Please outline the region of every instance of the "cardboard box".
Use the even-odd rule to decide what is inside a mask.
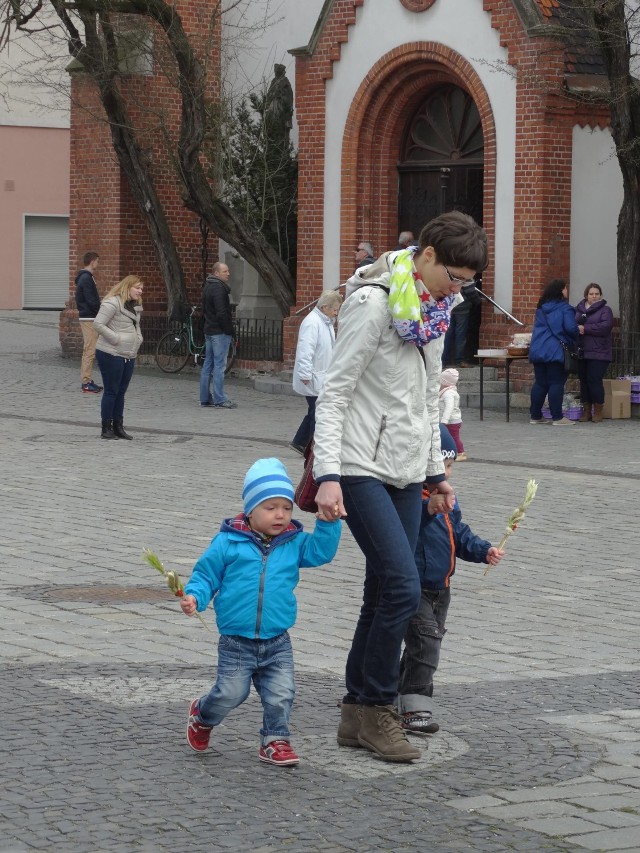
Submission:
[[[631,418],[631,380],[622,380],[604,379],[603,383],[605,391],[605,397],[603,409],[603,417],[611,419]]]

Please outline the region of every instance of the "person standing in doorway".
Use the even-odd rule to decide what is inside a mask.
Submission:
[[[92,377],[98,334],[93,322],[100,308],[100,300],[94,276],[99,264],[99,256],[96,252],[88,251],[83,258],[84,267],[75,277],[76,290],[75,295],[83,341],[83,349],[81,363],[81,388],[83,393],[100,393],[104,388],[95,383]]]
[[[399,234],[398,241],[398,245],[396,246],[396,250],[403,250],[408,248],[411,246],[416,244],[415,238],[413,232],[409,231],[403,231]]]
[[[237,404],[227,397],[224,390],[224,375],[229,348],[233,339],[233,321],[229,287],[230,270],[224,262],[217,262],[213,267],[212,274],[208,275],[203,292],[204,333],[206,346],[205,357],[200,380],[200,406],[205,407],[213,407],[229,409],[237,408]],[[213,396],[211,396],[211,379],[213,375]]]

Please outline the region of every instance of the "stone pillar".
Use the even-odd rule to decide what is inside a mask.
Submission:
[[[224,256],[231,273],[230,284],[232,293],[230,298],[237,305],[236,314],[237,318],[268,319],[282,320],[282,314],[276,303],[265,284],[255,269],[233,251],[227,251]]]

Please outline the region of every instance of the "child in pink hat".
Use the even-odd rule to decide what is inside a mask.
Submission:
[[[460,399],[457,387],[459,376],[459,371],[451,367],[442,371],[441,378],[439,396],[440,422],[445,425],[456,445],[458,461],[465,461],[467,457],[460,436],[462,421],[460,406]]]

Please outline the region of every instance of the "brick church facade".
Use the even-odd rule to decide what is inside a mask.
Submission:
[[[622,195],[620,174],[608,129],[609,115],[603,95],[607,83],[599,56],[587,51],[579,31],[571,44],[555,36],[562,13],[557,0],[326,0],[308,45],[293,50],[299,151],[297,304],[284,322],[284,365],[292,365],[299,318],[292,313],[317,297],[323,288],[336,287],[353,272],[353,252],[360,240],[372,241],[377,253],[395,246],[400,229],[418,231],[426,221],[443,210],[457,208],[472,213],[489,233],[492,261],[482,280],[486,292],[524,322],[530,322],[542,287],[550,278],[565,277],[570,283],[570,297],[575,304],[588,281],[601,281],[609,303],[617,314],[615,229]],[[151,240],[111,150],[108,127],[74,104],[72,108],[71,181],[71,269],[88,247],[101,252],[101,281],[113,283],[133,269],[145,279],[145,314],[162,313],[166,303]],[[160,191],[173,226],[191,297],[197,300],[202,276],[202,240],[197,219],[183,208],[158,139],[150,132],[147,141]],[[160,77],[152,74],[129,78],[131,105],[162,101],[177,120],[177,105]],[[488,305],[483,306],[481,344],[503,344],[516,328]],[[62,315],[62,345],[72,350],[76,324],[72,304]],[[182,1],[177,5],[193,32],[198,32],[198,3]],[[96,103],[88,83],[79,75],[74,81],[74,100]],[[215,259],[217,247],[210,236],[209,254]]]
[[[400,229],[408,228],[417,233],[426,220],[446,209],[464,209],[484,224],[491,242],[492,261],[482,280],[485,291],[523,321],[530,322],[543,285],[553,277],[566,277],[575,304],[587,282],[601,280],[608,299],[616,292],[615,231],[621,196],[621,180],[608,133],[609,112],[602,94],[606,86],[601,59],[587,50],[579,30],[568,44],[554,37],[554,27],[564,22],[558,0],[334,0],[325,4],[310,43],[296,51],[296,111],[300,132],[298,304],[305,304],[324,286],[344,281],[353,270],[353,251],[360,240],[371,240],[377,253],[395,246]],[[484,345],[504,343],[516,327],[485,303],[481,339]]]

